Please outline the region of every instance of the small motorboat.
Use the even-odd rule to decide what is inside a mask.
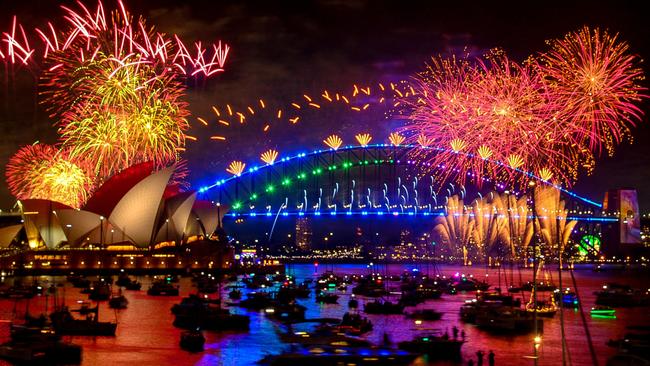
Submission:
[[[591,309],[590,313],[592,317],[597,318],[604,318],[615,319],[616,317],[614,308],[607,306],[598,305],[596,306],[591,308]]]
[[[201,352],[204,350],[205,338],[200,330],[188,330],[181,333],[181,338],[179,344],[182,349],[191,352]]]
[[[156,281],[150,287],[147,292],[148,295],[153,296],[179,296],[179,290],[178,286],[175,286],[168,282]]]
[[[120,294],[121,295],[113,295],[109,300],[109,307],[113,309],[126,309],[128,304],[128,301],[125,296]]]
[[[398,303],[393,303],[389,301],[382,301],[376,300],[372,302],[366,303],[364,307],[364,311],[369,314],[403,314],[404,306]]]
[[[407,351],[383,348],[349,347],[343,346],[315,345],[302,347],[276,355],[268,355],[257,364],[278,366],[309,365],[395,365],[410,365],[418,355]]]
[[[465,341],[458,339],[450,339],[448,334],[441,335],[439,334],[431,334],[429,335],[421,336],[409,341],[400,342],[398,345],[399,349],[420,354],[427,354],[430,359],[435,359],[460,360],[461,356],[461,348]]]
[[[81,315],[87,315],[95,312],[97,308],[98,307],[91,307],[91,303],[88,301],[84,301],[80,300],[76,302],[81,306],[79,308],[75,309],[70,309],[71,312],[76,312],[80,314]]]
[[[443,314],[432,309],[420,309],[422,310],[417,310],[412,312],[412,313],[407,314],[407,318],[418,320],[433,321],[441,319],[442,315]]]
[[[142,284],[136,280],[134,280],[124,286],[126,290],[137,291],[141,290]]]
[[[334,304],[338,303],[339,296],[335,294],[323,292],[319,292],[316,296],[315,300],[319,303]]]

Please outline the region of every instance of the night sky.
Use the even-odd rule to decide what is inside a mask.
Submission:
[[[603,27],[620,34],[641,57],[648,60],[650,29],[642,3],[629,1],[562,3],[545,2],[534,7],[523,1],[516,3],[498,2],[470,4],[435,1],[419,2],[397,1],[328,0],[314,2],[280,1],[136,1],[126,2],[132,13],[144,15],[150,24],[167,33],[177,33],[188,43],[197,40],[211,42],[221,39],[232,47],[225,72],[208,81],[189,80],[188,99],[193,116],[211,116],[210,106],[230,104],[243,109],[263,98],[269,106],[287,106],[303,94],[318,95],[322,89],[350,91],[354,82],[362,85],[407,79],[433,55],[462,51],[465,47],[477,55],[493,47],[503,48],[512,58],[520,61],[535,52],[546,49],[544,40],[561,36],[584,25]],[[272,147],[286,154],[322,147],[321,139],[336,131],[350,144],[355,133],[368,131],[376,135],[376,140],[383,140],[398,122],[385,119],[384,110],[355,114],[335,108],[327,108],[320,111],[301,114],[301,123],[271,129],[270,133],[262,134],[260,126],[264,119],[224,131],[214,124],[204,128],[192,117],[190,134],[199,137],[199,143],[190,142],[185,156],[191,168],[191,181],[195,188],[224,176],[224,166],[235,158],[253,162],[264,149]],[[600,157],[593,176],[581,176],[574,188],[579,193],[601,202],[606,189],[620,187],[638,188],[642,212],[650,208],[650,171],[650,128],[647,115],[634,133],[635,144],[620,146],[614,158]],[[2,84],[0,115],[2,139],[0,145],[0,165],[4,167],[8,158],[21,146],[37,141],[56,143],[56,133],[53,123],[36,103],[33,76],[25,70],[17,72],[15,87],[7,88]],[[0,29],[5,32],[14,13],[25,26],[39,25],[61,13],[57,5],[73,2],[3,0],[0,4]],[[0,185],[0,208],[9,208],[13,203],[3,179]],[[209,141],[209,135],[228,134],[228,143]],[[650,111],[647,99],[642,109]],[[648,74],[648,63],[642,67]]]

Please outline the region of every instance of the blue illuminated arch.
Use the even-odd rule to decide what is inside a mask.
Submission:
[[[410,144],[406,145],[371,144],[366,146],[354,145],[350,145],[334,149],[319,149],[309,152],[302,152],[292,156],[282,158],[271,164],[251,167],[240,175],[221,179],[210,185],[202,187],[198,189],[198,193],[204,193],[214,188],[228,184],[244,177],[256,174],[270,168],[282,164],[286,164],[307,157],[311,157],[334,152],[339,152],[366,149],[366,150],[391,148],[398,149],[410,149],[408,150],[418,149],[442,152],[451,152],[473,158],[477,155],[464,152],[457,152],[447,149],[436,147],[430,147]],[[501,161],[489,159],[484,159],[492,164],[504,167],[517,172],[533,180],[552,186],[567,195],[573,198],[597,208],[602,208],[602,204],[579,195],[560,186],[544,180],[533,173],[517,168],[513,168],[509,165]]]

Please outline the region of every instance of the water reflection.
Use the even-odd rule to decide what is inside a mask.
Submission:
[[[179,349],[180,330],[172,327],[173,317],[170,311],[171,306],[179,301],[179,297],[150,297],[143,291],[135,292],[125,291],[129,303],[128,309],[116,312],[108,308],[105,301],[100,306],[100,320],[114,320],[116,316],[119,322],[116,337],[75,337],[73,341],[84,346],[83,365],[119,364],[124,365],[250,365],[267,355],[281,352],[288,347],[279,341],[278,332],[283,331],[283,326],[267,318],[263,311],[250,311],[232,306],[232,312],[250,315],[250,332],[205,332],[206,340],[205,353],[191,354]],[[435,329],[450,331],[455,326],[465,331],[467,340],[462,350],[463,358],[475,357],[477,350],[495,351],[497,365],[533,364],[525,357],[533,354],[532,335],[495,335],[459,321],[458,310],[465,300],[474,298],[474,293],[460,293],[456,295],[443,295],[440,300],[430,300],[416,308],[431,308],[444,313],[440,321],[425,321],[419,324],[401,315],[366,315],[374,324],[373,330],[362,337],[380,345],[386,332],[394,343],[411,339],[415,335]],[[635,308],[617,309],[617,319],[592,319],[587,312],[587,320],[599,361],[602,365],[616,351],[605,344],[609,339],[621,337],[625,332],[625,325],[650,323],[648,308]],[[498,283],[497,278],[501,277],[502,287],[509,279],[528,281],[531,277],[530,272],[525,270],[506,271],[506,277],[498,276],[497,269],[472,268],[453,266],[439,266],[436,273],[431,265],[389,265],[373,268],[385,274],[400,274],[415,268],[424,273],[450,276],[458,272],[485,278],[494,286]],[[647,286],[647,275],[625,272],[593,272],[589,270],[580,270],[575,273],[583,308],[588,312],[595,300],[594,292],[607,282],[622,282],[636,287]],[[565,309],[564,314],[569,356],[573,365],[592,364],[586,346],[586,338],[578,309]],[[16,314],[23,314],[26,308],[34,315],[53,303],[51,296],[40,296],[28,301],[0,299],[0,334],[4,341],[8,335],[8,321]],[[561,365],[560,320],[559,314],[552,319],[545,320],[543,337],[539,351],[539,365]],[[306,318],[342,318],[350,298],[352,285],[344,292],[340,292],[339,304],[319,304],[315,302],[313,292],[309,299],[299,299],[299,303],[307,307]],[[371,271],[366,265],[322,265],[317,274],[312,265],[291,265],[288,270],[298,281],[319,276],[326,269],[342,274],[367,274]],[[72,307],[76,301],[88,297],[66,283],[63,291],[59,292]],[[195,290],[187,277],[180,280],[181,296],[186,296]],[[43,278],[38,281],[51,283],[64,282],[64,278]],[[145,290],[152,278],[140,278]],[[420,365],[429,364],[424,356],[414,363]],[[573,287],[567,274],[564,279],[566,287]],[[358,297],[361,310],[366,299]],[[548,280],[558,281],[550,272]],[[227,300],[227,290],[223,289],[223,298]],[[443,365],[449,363],[437,362],[430,364]]]

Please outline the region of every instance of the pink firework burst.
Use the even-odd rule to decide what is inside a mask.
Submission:
[[[610,34],[606,31],[584,27],[577,31],[569,33],[563,38],[549,41],[550,50],[540,55],[537,63],[547,85],[549,94],[557,108],[556,117],[565,123],[567,129],[573,133],[577,143],[584,145],[590,150],[599,155],[604,148],[611,156],[616,145],[626,138],[630,138],[630,128],[640,121],[643,113],[636,104],[645,96],[646,89],[640,86],[639,81],[645,77],[642,71],[638,66],[639,58],[629,52],[629,47],[626,42],[619,40],[618,34]]]
[[[504,53],[495,49],[484,59],[478,59],[473,65],[466,60],[450,59],[436,59],[416,80],[419,98],[410,98],[408,103],[411,110],[410,121],[403,130],[414,143],[423,136],[437,145],[443,151],[433,151],[425,157],[434,166],[442,168],[442,177],[463,183],[467,180],[473,180],[480,185],[484,176],[517,181],[527,179],[517,169],[535,172],[545,169],[557,180],[567,182],[573,178],[575,170],[566,170],[567,147],[559,137],[563,132],[562,127],[552,119],[542,79],[531,66],[519,64],[507,58]]]

